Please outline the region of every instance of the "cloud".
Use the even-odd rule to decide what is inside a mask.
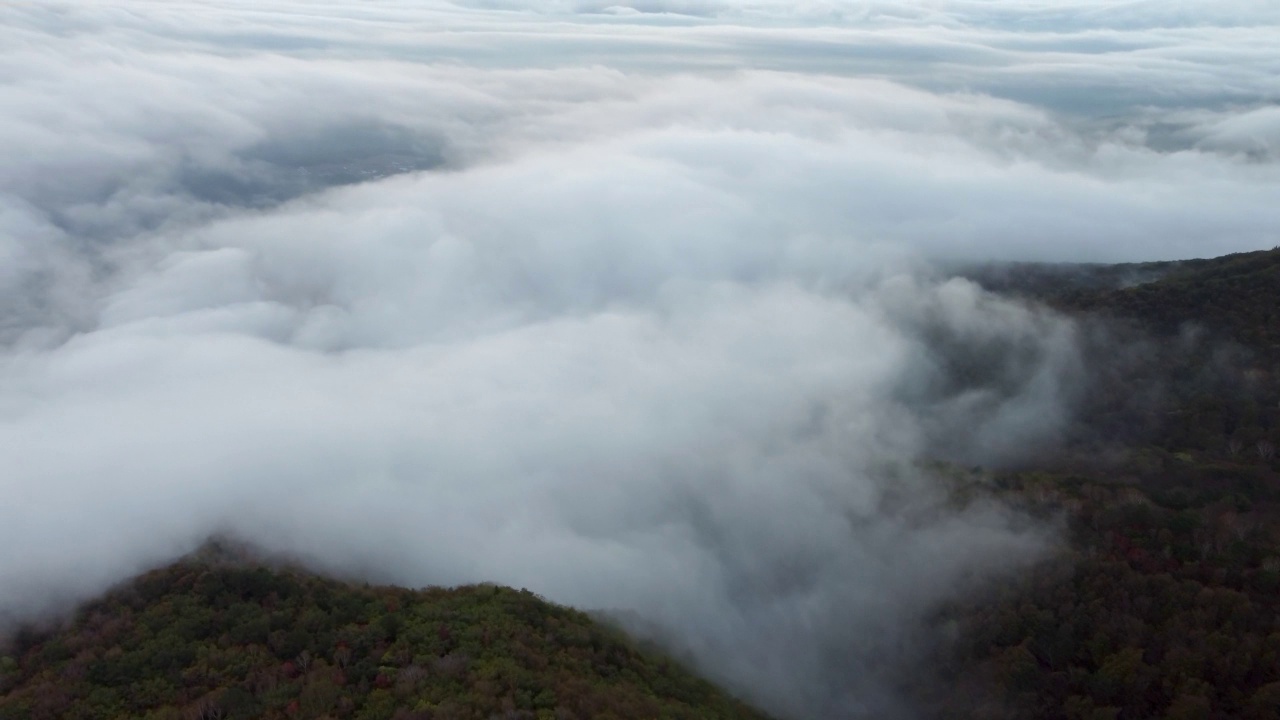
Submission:
[[[653,305],[549,319],[444,342],[320,353],[279,341],[290,325],[324,324],[337,310],[302,311],[249,292],[245,255],[220,249],[175,262],[157,279],[107,310],[113,324],[46,352],[10,358],[3,451],[15,459],[3,518],[4,542],[29,549],[4,565],[4,607],[28,612],[54,597],[74,596],[194,544],[212,531],[226,531],[332,568],[416,584],[500,580],[588,608],[629,609],[679,637],[698,661],[716,675],[785,713],[829,713],[890,703],[869,680],[873,658],[891,662],[907,625],[965,581],[1036,557],[1044,538],[995,506],[948,510],[946,499],[911,461],[931,430],[918,426],[914,393],[918,347],[878,310],[791,287],[703,287],[672,291]],[[1014,390],[1015,399],[974,408],[967,398],[952,398],[946,420],[995,429],[1026,393]],[[949,306],[943,326],[964,335],[966,311]],[[369,308],[361,333],[377,326],[381,308]],[[978,293],[963,283],[935,291],[945,295]],[[1012,308],[1014,333],[1030,333]],[[896,292],[884,291],[880,301],[897,308]],[[139,294],[153,314],[137,318]]]
[[[1161,3],[790,3],[760,2],[307,4],[274,2],[0,5],[0,303],[0,448],[9,464],[0,486],[0,543],[25,549],[0,561],[0,614],[27,618],[188,550],[213,532],[229,532],[330,569],[411,584],[493,581],[529,587],[558,601],[619,612],[689,653],[705,671],[787,717],[877,717],[904,710],[887,677],[910,661],[924,614],[966,586],[1035,561],[1053,536],[999,505],[957,506],[924,460],[999,464],[1052,445],[1085,381],[1072,321],[929,273],[930,260],[1022,259],[1125,260],[1207,255],[1274,245],[1280,175],[1274,157],[1275,13],[1232,2],[1190,13]]]

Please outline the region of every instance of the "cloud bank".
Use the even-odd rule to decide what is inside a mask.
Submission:
[[[493,581],[527,587],[560,602],[633,614],[730,687],[786,717],[879,717],[908,711],[889,689],[929,609],[972,583],[1035,560],[1051,533],[996,505],[956,506],[920,461],[1006,462],[1054,442],[1084,377],[1071,321],[930,275],[929,260],[1021,259],[1132,260],[1215,254],[1275,245],[1280,51],[1272,43],[1280,12],[1237,1],[1201,8],[1163,2],[673,2],[303,3],[274,1],[0,5],[0,439],[0,544],[0,614],[30,618],[228,532],[327,568],[411,584]]]

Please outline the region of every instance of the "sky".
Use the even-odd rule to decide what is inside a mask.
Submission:
[[[1241,1],[805,2],[686,0],[546,2],[122,2],[0,3],[0,457],[0,615],[21,620],[48,614],[225,532],[329,570],[414,585],[491,581],[529,588],[555,601],[612,612],[666,642],[715,679],[783,717],[910,717],[889,676],[911,666],[929,610],[982,582],[1016,572],[1052,551],[1056,532],[998,504],[956,505],[928,459],[998,466],[1052,446],[1087,384],[1073,320],[982,291],[935,268],[957,261],[1115,262],[1213,256],[1276,246],[1280,210],[1280,6]]]

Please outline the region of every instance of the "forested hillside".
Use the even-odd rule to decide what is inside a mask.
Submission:
[[[1092,291],[1077,289],[1061,293],[1053,303],[1067,310],[1100,312],[1137,321],[1156,333],[1172,333],[1187,323],[1194,323],[1245,345],[1265,359],[1274,361],[1280,358],[1280,253],[1279,249],[1235,254],[1209,260],[1193,260],[1176,263],[1156,263],[1134,266],[1132,273],[1159,276],[1154,281]]]
[[[1187,465],[1174,482],[1187,493],[1150,492],[1122,478],[1093,478],[1036,472],[995,477],[999,493],[1046,518],[1066,517],[1068,528],[1062,552],[1016,583],[947,609],[937,619],[939,632],[951,632],[956,644],[945,646],[937,660],[943,679],[919,691],[922,696],[934,691],[935,718],[1049,718],[1069,720],[1171,718],[1276,719],[1280,703],[1280,497],[1280,477],[1273,468],[1240,466],[1224,467]],[[1259,482],[1254,490],[1221,486],[1220,474],[1232,471],[1248,473]]]
[[[147,574],[81,609],[67,626],[48,633],[28,630],[15,639],[0,664],[0,719],[15,720],[130,718],[199,720],[337,718],[412,720],[490,718],[577,718],[765,718],[664,657],[639,649],[621,634],[590,620],[585,614],[544,601],[529,592],[494,586],[415,590],[347,584],[293,569],[271,568],[245,561],[191,559]]]
[[[1173,332],[1186,322],[1197,322],[1226,333],[1272,356],[1280,350],[1280,311],[1275,300],[1280,287],[1280,248],[1242,253],[1209,259],[1107,265],[1093,264],[1046,264],[1024,263],[992,264],[967,268],[960,271],[993,291],[1041,300],[1065,310],[1098,312],[1113,317],[1140,321],[1154,331]]]
[[[1126,265],[1024,265],[971,267],[965,274],[989,289],[1040,301],[1079,318],[1085,373],[1075,411],[1078,421],[1064,439],[1068,460],[1086,464],[1097,461],[1110,470],[1127,457],[1138,473],[1158,458],[1165,463],[1172,454],[1193,454],[1197,459],[1245,462],[1251,455],[1264,462],[1274,455],[1280,429],[1280,248],[1212,259]],[[1034,464],[1052,463],[1050,458],[1040,458]]]
[[[1094,372],[1074,435],[1075,451],[1032,470],[1001,472],[989,478],[997,494],[1047,519],[1063,518],[1068,528],[1062,553],[1016,584],[946,610],[937,625],[957,639],[936,658],[944,678],[918,693],[936,690],[932,714],[940,718],[1050,718],[1063,720],[1268,719],[1280,717],[1280,467],[1274,449],[1280,442],[1280,250],[1198,261],[1120,267],[1022,268],[1020,273],[999,273],[988,267],[975,276],[987,286],[1036,298],[1081,316],[1090,330],[1089,365]]]

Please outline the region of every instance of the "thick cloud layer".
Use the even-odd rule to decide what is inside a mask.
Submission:
[[[32,618],[225,531],[328,568],[411,584],[494,581],[528,587],[561,602],[614,611],[686,651],[706,671],[788,717],[853,717],[902,711],[885,677],[909,660],[923,615],[972,583],[1036,559],[1052,533],[994,505],[958,506],[921,461],[1002,462],[1052,444],[1082,380],[1072,322],[921,271],[927,259],[1155,259],[1271,247],[1280,221],[1278,12],[1240,1],[1193,9],[1169,3],[808,2],[327,3],[276,1],[0,5],[0,454],[1,615]]]

